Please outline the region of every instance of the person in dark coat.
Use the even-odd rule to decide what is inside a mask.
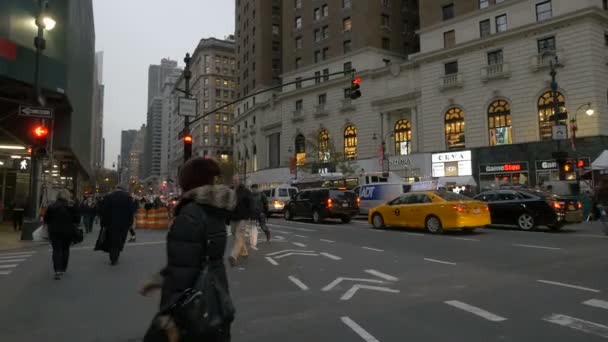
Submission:
[[[44,222],[47,226],[52,247],[52,257],[56,280],[61,279],[62,275],[66,272],[69,260],[70,249],[77,226],[80,221],[77,208],[70,202],[70,192],[62,188],[57,195],[57,200],[47,208],[44,218]]]
[[[161,312],[175,302],[184,291],[194,286],[203,267],[202,260],[208,256],[211,265],[209,271],[215,273],[216,278],[225,291],[229,293],[227,276],[223,258],[225,251],[227,236],[225,222],[236,205],[235,193],[225,185],[214,185],[214,178],[220,174],[219,165],[211,159],[197,158],[191,160],[185,164],[180,172],[179,180],[184,193],[175,210],[175,219],[167,235],[167,264],[160,274],[159,283],[145,285],[141,293],[145,295],[149,290],[159,286],[162,288],[160,307]],[[164,322],[157,326],[166,327],[166,331],[162,332],[157,329],[150,329],[143,341],[172,341],[178,329],[180,334],[187,333],[180,328],[173,331],[168,316],[160,316],[155,319]],[[201,340],[208,342],[230,342],[230,322],[226,322],[226,326],[216,333]]]
[[[127,236],[129,230],[133,224],[136,207],[133,199],[128,192],[124,191],[121,187],[117,187],[115,191],[105,196],[101,204],[100,212],[102,229],[95,249],[109,253],[111,265],[116,265],[118,261],[120,253],[123,249]]]
[[[232,233],[234,240],[232,251],[228,260],[233,267],[238,265],[238,260],[240,256],[247,256],[248,254],[245,241],[245,235],[250,225],[250,221],[253,215],[253,210],[252,206],[253,202],[251,191],[243,184],[239,184],[236,188],[235,192],[236,198],[236,207],[230,218]]]
[[[91,233],[92,231],[95,217],[97,214],[97,209],[94,201],[92,197],[87,197],[82,203],[80,212],[83,217],[84,224],[86,233]]]

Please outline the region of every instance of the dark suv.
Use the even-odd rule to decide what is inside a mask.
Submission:
[[[284,211],[284,217],[287,221],[299,217],[312,218],[314,223],[320,223],[327,218],[337,218],[341,219],[343,223],[348,223],[355,216],[359,213],[359,207],[356,195],[353,191],[331,188],[320,188],[316,189],[307,189],[300,192],[291,199],[286,205]]]

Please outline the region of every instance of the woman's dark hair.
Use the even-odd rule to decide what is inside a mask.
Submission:
[[[179,173],[179,183],[184,192],[186,192],[201,186],[214,184],[214,178],[220,175],[220,169],[218,163],[211,159],[203,158],[195,158],[188,161],[182,168]]]

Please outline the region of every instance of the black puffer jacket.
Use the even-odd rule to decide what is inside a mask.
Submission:
[[[51,236],[57,234],[68,234],[73,232],[80,220],[80,216],[78,215],[78,211],[75,206],[66,200],[59,199],[48,207],[43,220],[48,227],[48,231]]]
[[[237,203],[234,192],[228,187],[217,185],[215,186],[205,186],[194,189],[185,194],[175,210],[175,220],[167,235],[167,265],[162,272],[163,280],[161,303],[161,311],[176,300],[183,291],[193,286],[200,272],[203,258],[208,255],[212,265],[209,271],[214,272],[228,293],[228,283],[223,259],[227,240],[225,221]],[[209,240],[208,249],[206,243],[205,239]]]

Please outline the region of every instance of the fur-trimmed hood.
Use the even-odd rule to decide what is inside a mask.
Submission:
[[[195,188],[183,194],[182,198],[182,202],[195,202],[199,204],[213,207],[229,211],[233,211],[237,202],[235,192],[225,185],[206,185],[201,187]]]

